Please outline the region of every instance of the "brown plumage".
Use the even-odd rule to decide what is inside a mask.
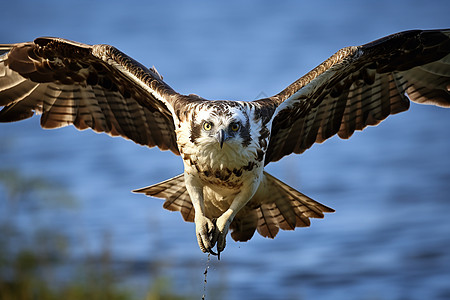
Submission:
[[[340,50],[326,61],[270,99],[275,102],[286,105],[286,109],[279,109],[273,121],[272,134],[266,156],[266,163],[279,160],[286,155],[303,152],[315,143],[320,143],[336,134],[345,139],[349,138],[356,130],[361,130],[370,125],[376,125],[390,115],[407,110],[410,104],[408,98],[416,103],[431,104],[443,107],[450,107],[449,85],[450,81],[450,62],[448,57],[450,52],[450,30],[422,31],[416,30],[394,34],[362,46],[345,48]]]
[[[98,132],[104,132],[114,136],[121,136],[142,145],[152,147],[157,146],[163,150],[169,149],[178,155],[171,111],[156,98],[161,94],[167,95],[176,94],[169,86],[165,84],[156,72],[146,68],[111,46],[105,45],[90,46],[61,39],[47,38],[38,38],[35,42],[10,45],[0,45],[0,49],[7,53],[7,59],[3,61],[0,77],[0,105],[5,106],[0,113],[0,121],[5,122],[15,121],[31,117],[36,112],[41,114],[41,124],[43,128],[56,128],[72,124],[80,130],[90,128]],[[138,80],[153,89],[151,94],[135,82]],[[132,74],[136,79],[127,74]]]
[[[230,226],[231,231],[231,237],[236,241],[248,241],[254,234],[255,230],[264,237],[273,238],[277,235],[279,229],[288,230],[293,230],[297,227],[307,227],[311,224],[309,218],[324,218],[323,212],[327,213],[334,212],[334,210],[317,202],[282,182],[264,171],[266,178],[261,184],[267,185],[267,189],[272,191],[270,194],[266,193],[256,193],[249,202],[236,216]],[[195,212],[185,185],[183,174],[152,186],[133,191],[139,193],[145,193],[146,195],[165,199],[163,207],[171,211],[179,211],[186,222],[194,222]]]
[[[0,122],[11,122],[31,117],[35,113],[41,114],[41,125],[45,128],[56,128],[72,124],[81,131],[88,128],[115,136],[121,136],[139,144],[171,151],[182,156],[185,166],[185,173],[155,185],[135,191],[166,199],[163,207],[172,211],[180,211],[185,221],[195,221],[200,248],[211,253],[215,243],[220,253],[225,246],[225,237],[230,227],[233,240],[248,241],[257,230],[262,236],[274,238],[280,229],[289,230],[310,225],[310,218],[322,218],[324,214],[333,210],[311,199],[263,171],[264,166],[292,153],[302,153],[316,142],[320,143],[337,134],[341,138],[349,138],[354,132],[379,123],[388,116],[407,110],[411,101],[450,108],[450,29],[440,30],[417,30],[398,33],[361,46],[344,48],[278,94],[271,97],[250,102],[210,101],[195,95],[180,95],[165,83],[154,68],[148,69],[110,45],[88,45],[57,38],[38,38],[34,42],[0,45]],[[229,140],[230,144],[222,149],[224,142]]]

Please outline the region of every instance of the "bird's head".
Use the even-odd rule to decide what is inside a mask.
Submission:
[[[247,145],[250,141],[250,128],[249,119],[245,110],[238,106],[229,106],[225,105],[217,105],[201,110],[194,119],[191,124],[191,142],[197,144],[220,147],[221,149],[227,146],[232,146],[230,147]]]

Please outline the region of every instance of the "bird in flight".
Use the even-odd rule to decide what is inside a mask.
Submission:
[[[147,68],[112,46],[106,45],[88,45],[59,38],[43,37],[30,42],[0,45],[0,118],[0,122],[13,122],[31,117],[34,113],[41,114],[41,127],[49,129],[72,125],[81,130],[88,128],[114,136],[121,136],[138,144],[172,151],[183,159],[184,173],[160,183],[134,191],[165,200],[163,208],[180,212],[185,221],[194,222],[198,245],[203,252],[218,254],[225,249],[227,232],[235,241],[249,241],[256,231],[264,237],[274,238],[280,229],[289,230],[310,225],[310,218],[320,218],[334,210],[308,197],[264,171],[266,165],[292,153],[300,154],[316,143],[320,143],[335,135],[347,139],[357,130],[378,124],[388,116],[407,110],[411,101],[450,108],[450,29],[439,30],[416,30],[397,33],[361,46],[354,46],[341,49],[321,64],[274,96],[253,101],[207,100],[199,96],[179,94],[166,84],[155,68]]]

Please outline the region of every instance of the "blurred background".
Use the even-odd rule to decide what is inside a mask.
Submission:
[[[267,167],[270,173],[318,201],[337,210],[322,220],[313,220],[311,227],[279,233],[274,241],[255,235],[249,243],[236,243],[230,239],[221,260],[203,254],[198,248],[192,223],[185,223],[179,214],[163,210],[161,200],[134,194],[130,190],[157,183],[182,172],[182,161],[171,153],[142,147],[128,141],[70,127],[50,131],[40,129],[38,117],[17,123],[0,125],[0,296],[27,300],[36,296],[40,299],[198,299],[212,299],[450,299],[450,153],[450,111],[433,107],[412,105],[409,112],[392,117],[377,127],[356,133],[348,142],[334,138],[299,155],[292,155]],[[410,29],[450,28],[450,1],[356,1],[140,1],[17,1],[2,3],[0,43],[31,41],[38,36],[56,36],[90,44],[103,43],[113,45],[148,67],[154,65],[167,83],[180,93],[194,93],[209,99],[252,100],[277,93],[344,46],[363,44],[392,33]],[[205,288],[205,267],[208,271]]]

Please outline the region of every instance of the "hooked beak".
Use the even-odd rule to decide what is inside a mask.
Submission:
[[[224,141],[228,138],[227,137],[226,132],[222,129],[220,129],[217,133],[216,138],[219,143],[221,149],[223,146]]]

